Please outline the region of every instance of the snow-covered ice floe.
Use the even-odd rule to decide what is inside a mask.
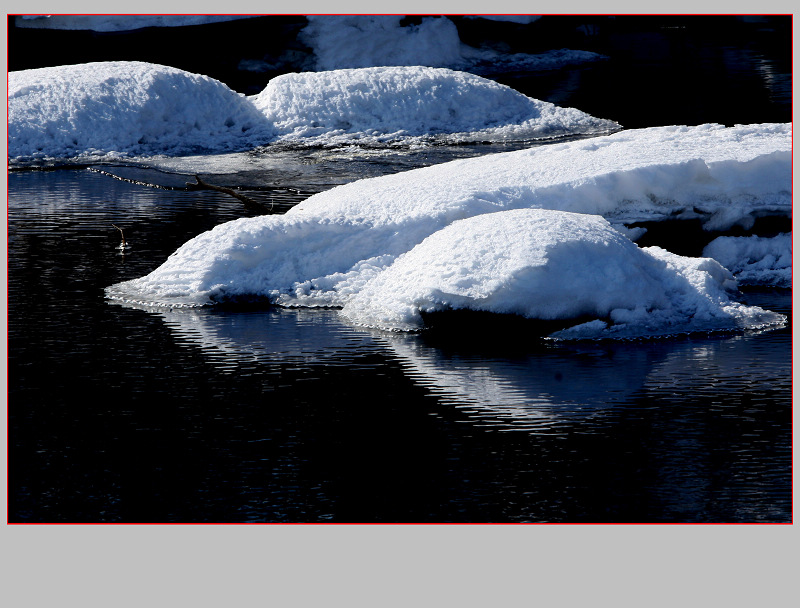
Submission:
[[[142,62],[98,62],[9,72],[9,107],[8,142],[10,159],[95,157],[99,159],[129,155],[186,154],[216,150],[237,150],[258,145],[275,137],[275,130],[246,98],[215,79],[173,68]]]
[[[791,213],[791,125],[769,124],[726,128],[719,125],[653,128],[463,160],[347,184],[310,197],[283,215],[240,219],[217,226],[187,242],[149,275],[109,287],[106,295],[119,300],[158,305],[202,305],[233,299],[263,298],[280,305],[342,307],[342,314],[354,323],[394,330],[423,329],[423,312],[462,309],[516,314],[525,317],[579,323],[556,334],[560,338],[627,337],[776,326],[784,322],[784,316],[730,300],[736,282],[731,272],[710,258],[684,258],[658,248],[640,248],[611,225],[701,213],[711,225],[731,225],[763,210]]]
[[[680,257],[657,247],[641,248],[613,228],[603,217],[542,209],[519,209],[457,221],[427,238],[367,284],[344,305],[343,314],[355,322],[381,328],[412,330],[423,328],[422,312],[463,309],[520,315],[525,318],[546,320],[591,318],[588,322],[554,333],[553,337],[573,338],[659,334],[741,327],[758,327],[779,321],[779,315],[730,301],[727,291],[736,288],[731,274],[718,263],[710,259]]]
[[[616,123],[528,97],[508,87],[474,75],[439,68],[411,67],[356,69],[317,73],[291,73],[273,79],[261,94],[245,97],[212,78],[169,67],[141,62],[102,62],[9,72],[8,158],[12,161],[77,158],[87,161],[129,156],[172,155],[246,150],[276,142],[313,145],[364,142],[406,142],[432,137],[449,141],[514,140],[612,132],[621,127]]]
[[[792,273],[792,243],[791,234],[785,233],[769,238],[755,236],[743,237],[719,237],[704,248],[703,255],[715,259],[732,271],[741,285],[766,285],[780,287],[791,287]]]
[[[417,24],[403,24],[403,15],[322,15],[308,17],[309,24],[300,32],[299,39],[313,49],[314,65],[315,70],[329,70],[383,66],[410,66],[421,65],[461,70],[482,74],[516,70],[521,71],[549,70],[604,60],[605,56],[587,51],[567,49],[555,49],[537,54],[501,52],[485,47],[478,48],[462,43],[455,23],[446,17],[425,17]],[[538,18],[531,16],[521,16],[516,19],[499,17],[495,20],[530,23]]]
[[[495,141],[520,140],[612,132],[621,128],[616,122],[596,118],[573,108],[564,108],[528,97],[506,86],[472,74],[446,69],[414,66],[410,67],[379,67],[285,74],[271,80],[264,91],[254,97],[254,104],[278,128],[280,141],[306,140],[314,142],[345,143],[354,141],[377,142],[436,137],[447,142],[484,140]]]

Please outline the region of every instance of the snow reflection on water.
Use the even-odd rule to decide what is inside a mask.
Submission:
[[[200,348],[221,371],[233,372],[238,365],[255,362],[267,365],[285,364],[305,366],[352,367],[356,361],[371,353],[383,356],[375,364],[363,366],[371,374],[384,365],[385,358],[397,361],[407,378],[439,398],[440,402],[460,411],[476,426],[547,434],[598,416],[613,416],[614,408],[640,408],[643,401],[665,399],[671,402],[692,403],[702,409],[726,411],[720,393],[790,389],[790,360],[776,360],[771,347],[788,341],[788,330],[747,335],[691,337],[635,342],[602,342],[552,345],[544,343],[514,344],[511,336],[497,338],[490,347],[444,347],[430,344],[424,334],[403,334],[356,327],[344,321],[334,309],[274,309],[254,311],[149,308],[113,302],[118,305],[142,309],[161,318],[174,333],[179,343]]]
[[[149,307],[109,300],[110,304],[141,310],[159,316],[175,334],[176,339],[199,348],[215,361],[220,361],[227,365],[250,362],[341,365],[370,351],[384,352],[384,347],[375,335],[339,321],[337,311],[322,309],[272,309],[253,311],[220,311],[214,308],[181,308]]]

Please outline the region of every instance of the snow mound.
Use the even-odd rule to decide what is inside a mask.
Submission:
[[[93,63],[26,70],[9,73],[9,157],[14,158],[69,158],[78,156],[180,154],[211,150],[233,150],[249,148],[274,138],[274,130],[248,100],[214,79],[174,68],[141,62],[99,62]]]
[[[572,108],[560,108],[550,103],[530,98],[506,86],[471,74],[441,68],[415,67],[382,67],[284,74],[271,80],[265,90],[253,98],[254,104],[280,132],[280,138],[285,141],[303,139],[317,144],[320,139],[333,142],[359,140],[380,141],[445,134],[458,134],[448,140],[482,140],[525,139],[616,131],[621,127],[615,122],[596,118]]]
[[[719,237],[707,245],[703,252],[704,256],[713,258],[732,271],[741,285],[764,285],[788,288],[792,283],[792,235],[787,233],[770,238],[754,236],[746,237]]]
[[[299,39],[312,48],[316,60],[315,69],[318,71],[381,66],[411,66],[452,67],[461,61],[461,44],[457,29],[453,22],[445,18],[424,18],[420,24],[401,27],[402,16],[368,15],[330,16],[332,15],[308,16],[309,24],[300,32]]]
[[[607,324],[626,325],[628,334],[679,331],[678,316],[691,313],[695,327],[759,327],[778,318],[731,303],[722,295],[732,276],[715,261],[679,257],[655,248],[642,251],[593,215],[618,223],[702,212],[710,221],[729,222],[767,208],[789,214],[791,207],[791,125],[755,125],[726,128],[716,125],[628,130],[609,136],[474,158],[347,184],[310,197],[284,215],[247,218],[225,223],[188,241],[151,274],[107,288],[108,297],[151,305],[202,305],[230,299],[265,298],[279,305],[344,307],[350,317],[364,323],[407,328],[415,324],[407,299],[412,293],[435,302],[438,277],[408,274],[401,295],[393,290],[411,270],[403,254],[444,277],[449,263],[466,291],[448,305],[490,298],[492,310],[531,315],[597,315],[595,322],[571,333],[575,338],[615,333]],[[495,274],[515,250],[514,244],[532,240],[508,229],[511,241],[479,236],[493,221],[506,226],[524,218],[544,245],[520,247],[520,258],[511,260],[508,273],[534,273],[535,252],[547,257],[555,274],[578,271],[580,264],[568,262],[569,254],[588,263],[604,241],[615,243],[603,266],[614,271],[592,270],[607,280],[562,283],[559,294],[586,285],[586,294],[520,309],[525,299],[544,284],[528,278],[524,281],[538,287],[518,291],[487,288]],[[552,227],[539,215],[514,215],[515,210],[549,210],[581,215],[550,214]],[[486,215],[484,223],[469,224],[435,236],[460,220]],[[468,230],[482,245],[472,247],[459,230]],[[569,299],[596,303],[570,308]],[[445,249],[421,244],[430,236]],[[582,220],[592,229],[588,234],[578,226]],[[559,247],[560,238],[574,244]],[[363,313],[350,301],[363,303]],[[632,279],[622,270],[632,268]],[[569,238],[571,230],[582,237]],[[460,238],[464,251],[456,249]]]
[[[556,69],[606,59],[602,55],[586,51],[560,49],[538,54],[504,53],[487,48],[477,48],[462,43],[456,25],[447,17],[424,17],[419,23],[404,25],[402,15],[322,15],[308,17],[309,24],[300,32],[299,39],[314,50],[314,69],[318,71],[385,66],[424,66],[448,68],[478,73],[490,73],[499,71]],[[534,16],[505,17],[496,16],[496,20],[513,21],[522,24],[530,23],[539,18]]]
[[[714,260],[683,258],[657,248],[640,249],[601,217],[555,211],[530,209],[483,215],[455,222],[426,239],[369,282],[344,307],[341,313],[357,324],[393,330],[423,329],[423,312],[463,309],[518,315],[543,320],[592,318],[588,322],[553,335],[562,338],[623,337],[760,326],[782,321],[782,316],[729,301],[726,291],[735,287],[732,275]]]
[[[413,224],[422,223],[425,231],[439,229],[453,221],[482,213],[519,208],[542,208],[600,215],[617,224],[700,216],[709,228],[720,229],[751,221],[753,212],[791,213],[791,124],[744,125],[730,128],[709,124],[695,127],[678,126],[628,130],[606,136],[454,161],[378,178],[357,181],[310,197],[289,213],[318,214],[343,220],[402,226],[407,233]]]
[[[606,132],[620,129],[616,122],[594,118],[580,111],[528,98],[510,88],[470,74],[435,68],[383,68],[283,75],[271,81],[262,93],[246,98],[215,79],[169,67],[140,62],[101,62],[13,72],[9,73],[9,158],[18,163],[46,159],[80,158],[86,162],[125,156],[176,155],[247,150],[279,141],[313,145],[393,141],[407,144],[448,133],[451,141],[520,139]]]

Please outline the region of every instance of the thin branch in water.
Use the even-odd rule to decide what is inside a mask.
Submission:
[[[187,187],[191,189],[202,189],[218,191],[228,194],[236,198],[245,205],[248,209],[262,213],[274,213],[274,202],[269,206],[262,203],[235,191],[235,190],[228,188],[206,183],[197,175],[195,175],[196,183],[186,182]]]
[[[121,243],[118,248],[121,249],[126,249],[128,246],[124,236],[124,233],[122,229],[112,223],[111,225],[119,231],[121,235]]]

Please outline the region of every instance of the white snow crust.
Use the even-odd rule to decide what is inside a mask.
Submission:
[[[528,97],[508,87],[475,75],[446,69],[415,66],[411,67],[381,67],[286,74],[273,78],[263,92],[253,97],[254,104],[280,131],[280,141],[313,140],[333,143],[357,140],[375,142],[447,134],[447,141],[486,139],[484,140],[527,139],[608,132],[619,129],[619,125],[612,121],[594,118],[574,108],[564,108]]]
[[[108,297],[152,305],[202,305],[225,299],[260,297],[281,305],[343,307],[343,313],[356,323],[398,330],[419,329],[419,311],[461,307],[549,319],[598,317],[558,336],[563,338],[622,337],[714,329],[755,328],[782,322],[782,316],[732,302],[726,292],[736,284],[730,272],[713,260],[684,258],[656,248],[640,249],[599,215],[618,223],[699,214],[717,225],[734,223],[765,209],[789,213],[791,205],[791,125],[738,126],[659,127],[469,159],[343,185],[313,196],[281,216],[264,216],[227,222],[187,242],[149,275],[108,288]]]
[[[142,62],[98,62],[92,63],[26,70],[9,73],[9,108],[8,141],[10,158],[32,158],[109,157],[125,155],[186,154],[212,150],[232,150],[255,146],[276,137],[274,129],[246,98],[215,79],[173,68]]]
[[[173,155],[244,150],[280,141],[312,145],[415,140],[446,135],[453,141],[521,139],[610,132],[620,128],[616,122],[594,118],[580,111],[536,100],[481,77],[445,69],[418,67],[378,68],[287,74],[272,80],[261,94],[245,98],[214,79],[169,67],[141,62],[101,62],[10,72],[9,77],[9,158],[17,162],[40,159],[81,158],[85,160],[161,154]]]
[[[567,66],[602,60],[604,56],[587,51],[560,49],[538,54],[504,53],[485,48],[477,48],[461,43],[456,25],[447,17],[426,17],[418,24],[402,25],[403,15],[339,15],[308,16],[309,24],[300,32],[299,39],[313,49],[315,61],[314,69],[318,71],[381,66],[421,66],[442,67],[479,73],[513,69],[525,70],[557,69]],[[489,19],[529,23],[539,18],[530,16],[485,16]]]
[[[549,210],[528,209],[483,215],[456,222],[435,233],[401,257],[348,301],[341,312],[354,322],[373,327],[400,330],[422,329],[421,312],[464,309],[519,315],[526,318],[550,320],[595,317],[590,321],[552,335],[561,338],[656,335],[730,327],[755,327],[777,321],[780,316],[730,301],[726,291],[735,287],[732,275],[714,260],[680,257],[658,248],[641,249],[600,217]]]
[[[792,238],[790,232],[769,238],[755,236],[745,237],[719,237],[704,248],[703,255],[715,259],[732,271],[741,285],[765,285],[789,288],[792,283]]]

